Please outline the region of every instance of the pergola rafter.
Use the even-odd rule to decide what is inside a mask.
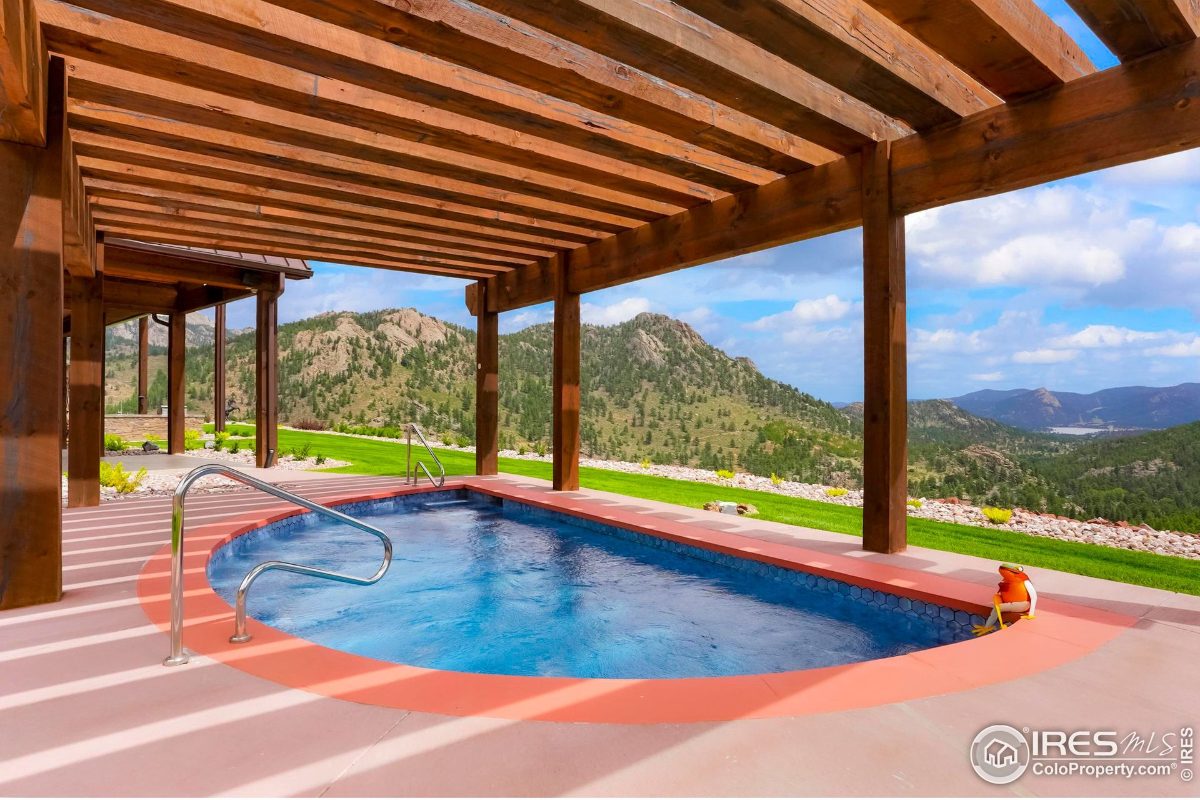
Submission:
[[[668,271],[865,224],[867,360],[866,435],[867,548],[890,551],[903,546],[903,218],[911,212],[1200,146],[1200,11],[1195,0],[1069,0],[1122,63],[1099,73],[1076,42],[1030,0],[513,0],[5,0],[0,55],[0,145],[14,185],[0,211],[41,227],[27,241],[54,238],[73,283],[100,279],[105,258],[98,236],[120,236],[159,244],[344,263],[465,279],[469,307],[480,316],[479,470],[496,469],[496,314],[533,303],[555,301],[555,483],[573,489],[578,473],[578,313],[580,294]],[[242,291],[213,264],[214,283],[183,290],[114,272],[105,302],[136,294],[172,309]],[[45,196],[28,192],[48,165],[21,147],[55,152],[53,214],[31,214]],[[0,261],[17,286],[32,262],[13,244]],[[260,320],[273,326],[279,285],[259,292]],[[47,68],[49,54],[65,59],[62,78]],[[17,320],[34,311],[5,298]],[[26,427],[50,425],[46,415],[30,414]],[[265,360],[258,378],[270,384],[274,369]],[[36,313],[62,314],[49,300]]]

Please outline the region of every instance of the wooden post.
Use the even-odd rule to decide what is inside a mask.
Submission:
[[[278,446],[278,347],[277,343],[278,299],[284,289],[284,278],[280,274],[276,280],[265,278],[256,295],[256,465],[261,468],[273,466]]]
[[[214,394],[214,431],[223,432],[226,428],[226,366],[225,359],[226,309],[225,304],[218,304],[214,311]]]
[[[70,276],[71,329],[69,377],[69,406],[70,434],[68,438],[68,507],[97,506],[100,501],[99,466],[103,456],[105,335],[103,285],[103,241],[97,244],[95,271],[91,276],[76,275]]]
[[[498,401],[498,313],[487,310],[487,282],[482,280],[478,282],[479,313],[477,319],[476,425],[476,475],[495,475],[498,471]]]
[[[69,373],[68,369],[70,340],[68,335],[64,333],[62,337],[62,352],[60,365],[61,385],[61,403],[60,448],[65,452],[68,442],[68,419],[67,415],[69,404]]]
[[[168,330],[168,389],[167,394],[168,416],[168,453],[181,455],[184,451],[186,406],[185,378],[186,372],[186,313],[176,312],[170,315]]]
[[[568,291],[564,261],[559,259],[556,283],[553,329],[553,489],[564,491],[579,489],[580,426],[580,295]]]
[[[145,415],[149,413],[148,402],[148,390],[149,384],[148,365],[149,343],[149,329],[150,319],[146,315],[138,320],[138,355],[137,378],[138,387],[137,410],[138,415]]]
[[[63,292],[63,112],[65,73],[62,59],[55,58],[50,61],[46,148],[0,141],[0,342],[0,462],[5,466],[0,487],[0,609],[58,601],[62,593],[61,467]]]
[[[905,247],[904,217],[894,211],[891,187],[891,145],[885,142],[866,148],[863,157],[864,337],[864,372],[863,547],[867,550],[890,554],[904,550],[907,544],[907,357]]]

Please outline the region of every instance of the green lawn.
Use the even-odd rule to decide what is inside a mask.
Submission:
[[[909,518],[908,537],[912,545],[1130,583],[1200,595],[1200,561],[1031,536],[1016,533]],[[582,487],[695,508],[715,499],[751,503],[759,509],[758,518],[861,537],[862,518],[860,509],[782,496],[770,493],[591,468],[581,468]],[[280,430],[279,448],[290,452],[307,444],[311,452],[351,463],[332,472],[378,475],[402,475],[405,468],[404,443],[377,441],[326,433]],[[500,458],[500,472],[546,479],[551,478],[551,465],[545,462]],[[450,475],[473,474],[474,454],[440,449],[438,454]],[[228,429],[232,435],[253,435],[253,427],[233,425]]]

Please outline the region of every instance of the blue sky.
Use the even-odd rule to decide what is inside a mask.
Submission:
[[[1166,385],[1200,379],[1200,149],[1026,190],[923,212],[908,219],[909,380],[912,397],[948,397],[984,388],[1039,387],[1080,392],[1131,384]],[[710,341],[734,355],[750,356],[765,373],[828,400],[856,400],[862,395],[861,237],[854,230],[658,277],[584,296],[584,321],[612,325],[646,310],[668,314],[690,322]],[[463,302],[463,281],[318,264],[314,280],[290,284],[280,304],[282,322],[324,312],[410,306],[447,320],[472,324]],[[1076,40],[1100,68],[1116,61],[1061,0],[1039,2]],[[551,319],[549,305],[502,314],[502,330],[511,331]],[[253,305],[245,301],[231,307],[230,326],[253,325]]]

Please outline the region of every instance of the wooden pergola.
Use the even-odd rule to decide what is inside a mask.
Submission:
[[[66,382],[69,435],[65,438],[68,452],[68,506],[96,506],[100,500],[99,465],[103,452],[104,419],[105,327],[138,318],[138,414],[147,414],[149,326],[152,316],[168,327],[167,451],[172,454],[183,453],[185,432],[186,315],[207,308],[215,308],[214,385],[213,419],[218,430],[224,430],[225,394],[225,303],[256,296],[256,406],[257,432],[256,461],[266,467],[277,448],[277,303],[287,279],[308,279],[313,273],[303,260],[177,245],[152,244],[117,238],[114,231],[99,231],[87,266],[64,276],[63,337],[69,337],[69,356]]]
[[[559,490],[578,487],[580,294],[649,276],[860,225],[864,232],[865,391],[864,547],[888,553],[905,547],[906,393],[904,215],[1200,145],[1200,4],[1195,0],[1068,0],[1122,63],[1099,72],[1072,39],[1030,0],[142,0],[4,0],[0,56],[0,171],[5,192],[0,200],[0,395],[3,399],[0,607],[55,600],[59,595],[59,341],[65,280],[96,273],[98,235],[468,278],[467,304],[478,317],[478,470],[495,472],[497,441],[497,314],[526,305],[554,301],[554,483]]]

